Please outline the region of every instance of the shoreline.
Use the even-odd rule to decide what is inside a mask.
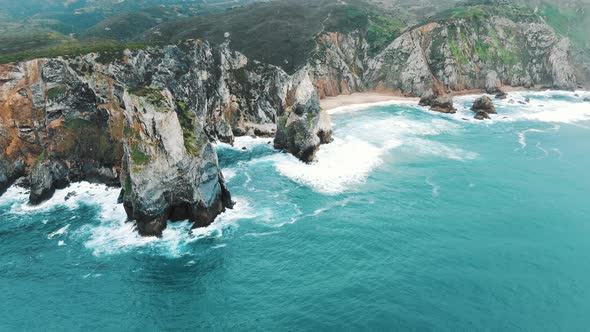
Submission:
[[[342,95],[327,97],[320,100],[320,105],[322,109],[331,112],[343,111],[351,109],[365,108],[375,106],[380,106],[400,104],[413,104],[417,105],[420,99],[419,97],[409,97],[398,94],[379,92],[357,92],[347,95]],[[578,89],[573,91],[565,90],[545,89],[503,86],[501,89],[506,93],[529,92],[564,91],[575,93],[584,93],[589,90]],[[472,96],[488,94],[482,89],[472,89],[470,90],[454,91],[449,94],[453,97]]]
[[[327,111],[341,110],[353,107],[365,107],[401,103],[405,104],[412,103],[418,104],[419,98],[417,97],[406,97],[394,94],[374,92],[357,92],[347,95],[341,95],[329,97],[320,100],[320,104],[321,108]]]

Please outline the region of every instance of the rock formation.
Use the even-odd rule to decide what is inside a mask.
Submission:
[[[31,188],[30,202],[35,205],[51,197],[54,191],[72,182],[84,180],[119,185],[123,188],[122,199],[130,220],[135,220],[141,234],[158,236],[166,226],[166,220],[190,219],[198,227],[210,224],[217,215],[232,204],[219,167],[215,150],[210,142],[216,140],[232,143],[235,135],[276,136],[275,145],[308,162],[312,160],[320,144],[330,140],[331,130],[328,114],[320,110],[317,94],[305,69],[291,76],[279,68],[249,60],[239,53],[230,50],[227,44],[215,47],[198,40],[171,46],[149,48],[110,56],[94,54],[64,59],[40,59],[14,64],[0,66],[0,174],[0,192],[21,176],[28,175]]]
[[[447,95],[441,96],[436,96],[432,95],[430,96],[421,98],[419,102],[419,106],[430,106],[430,110],[439,112],[444,113],[448,113],[452,114],[456,113],[456,109],[453,106],[453,101],[451,96]]]
[[[482,96],[474,101],[473,105],[471,109],[472,111],[476,112],[475,119],[481,120],[486,119],[490,119],[489,114],[496,114],[497,112],[494,105],[492,100],[486,96]]]

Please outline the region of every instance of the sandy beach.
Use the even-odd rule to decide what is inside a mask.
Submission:
[[[372,104],[392,102],[409,103],[418,103],[419,98],[404,97],[397,95],[383,93],[369,92],[364,92],[362,93],[355,93],[348,95],[341,95],[334,97],[328,97],[320,101],[321,109],[330,110],[355,105],[355,106],[367,104]]]

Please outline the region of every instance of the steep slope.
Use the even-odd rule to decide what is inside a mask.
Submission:
[[[178,45],[125,52],[120,59],[106,59],[96,54],[67,59],[41,59],[0,67],[0,150],[2,154],[0,166],[0,190],[5,190],[18,176],[28,175],[31,188],[30,203],[39,203],[52,196],[54,190],[74,181],[85,180],[123,186],[122,198],[130,219],[135,220],[142,234],[158,235],[166,225],[166,219],[190,219],[197,226],[209,225],[216,215],[232,204],[225,186],[211,141],[217,140],[232,143],[234,135],[251,135],[274,136],[278,127],[275,145],[306,161],[311,161],[319,145],[329,141],[331,132],[328,116],[319,110],[318,98],[307,73],[303,70],[292,77],[279,68],[250,61],[240,53],[229,50],[226,44],[214,49],[203,41],[189,41]]]

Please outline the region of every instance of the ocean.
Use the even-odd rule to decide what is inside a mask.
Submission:
[[[234,146],[217,145],[222,169],[237,206],[220,216],[213,225],[189,233],[189,222],[171,223],[161,238],[141,238],[126,221],[124,208],[116,203],[119,190],[95,184],[77,183],[57,192],[52,199],[38,207],[27,206],[27,190],[12,186],[0,201],[0,331],[65,330],[145,331],[150,330],[261,330],[570,331],[588,330],[590,316],[590,103],[581,101],[587,92],[512,92],[505,101],[494,100],[499,112],[489,121],[475,121],[469,108],[476,96],[457,96],[458,114],[441,114],[404,102],[352,106],[333,110],[334,142],[321,147],[315,163],[305,164],[272,148],[267,139],[239,138]]]

